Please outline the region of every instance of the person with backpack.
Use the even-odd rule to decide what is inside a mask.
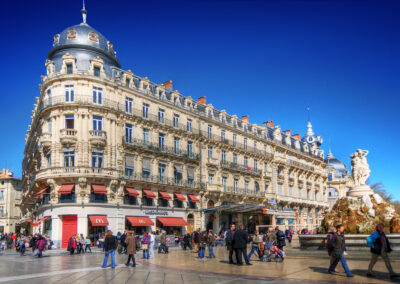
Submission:
[[[277,225],[275,228],[275,231],[277,239],[277,245],[278,249],[283,250],[283,248],[285,245],[286,247],[285,236],[284,232],[281,231]]]
[[[367,277],[376,277],[372,270],[377,261],[379,256],[382,257],[388,270],[390,274],[390,278],[395,278],[400,276],[400,275],[395,273],[392,268],[388,254],[392,251],[389,240],[388,239],[384,232],[384,224],[381,223],[376,226],[376,231],[368,237],[366,238],[367,244],[371,251],[371,260],[368,268]]]
[[[335,258],[332,255],[333,247],[332,243],[333,237],[336,233],[337,231],[335,227],[333,226],[331,227],[330,227],[329,231],[326,237],[326,247],[328,254],[331,258],[330,259],[330,264],[331,266]],[[336,270],[335,268],[335,272],[338,272],[337,268]]]
[[[291,244],[293,232],[289,229],[286,229],[285,232],[286,239],[288,240],[290,246],[290,244]]]
[[[347,264],[344,253],[346,249],[345,243],[344,232],[344,225],[340,224],[336,226],[337,232],[333,235],[332,242],[332,257],[334,257],[334,261],[333,262],[330,266],[328,270],[328,273],[332,274],[336,274],[335,270],[338,263],[341,262],[347,276],[348,277],[354,277],[354,276],[351,272]]]

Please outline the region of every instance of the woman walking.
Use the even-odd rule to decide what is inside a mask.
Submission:
[[[142,244],[143,255],[143,259],[149,259],[149,251],[150,237],[148,232],[146,231],[144,234],[144,235],[141,242]]]
[[[112,235],[112,231],[108,230],[105,237],[104,241],[104,245],[105,255],[103,263],[102,268],[107,268],[108,256],[111,255],[111,268],[115,269],[115,251],[117,247],[117,239]]]
[[[68,246],[67,250],[70,251],[70,254],[73,255],[75,251],[76,247],[76,239],[74,234],[73,236],[71,236],[68,242]]]
[[[130,262],[131,259],[132,261],[132,267],[134,267],[136,266],[135,257],[134,255],[136,254],[136,239],[132,232],[130,231],[129,231],[125,240],[125,244],[127,247],[128,260],[127,261],[126,266],[129,266]]]
[[[36,247],[38,250],[38,258],[42,257],[42,253],[46,246],[47,242],[45,238],[41,235],[39,235],[37,242]]]
[[[207,233],[208,232],[204,231],[202,233],[201,231],[199,238],[199,242],[198,246],[199,248],[198,253],[198,257],[201,259],[203,259],[205,254],[205,248],[207,244]]]
[[[213,234],[213,232],[211,229],[208,234],[207,243],[208,248],[209,252],[209,258],[215,258],[215,255],[213,251],[213,247],[215,244],[215,238]]]
[[[85,240],[85,254],[88,249],[90,253],[91,251],[92,253],[91,249],[91,241],[88,235]]]

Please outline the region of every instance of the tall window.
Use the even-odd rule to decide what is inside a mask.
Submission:
[[[65,128],[68,129],[74,129],[74,115],[65,115]]]
[[[93,116],[93,130],[97,130],[101,131],[102,129],[102,117],[98,116]]]
[[[51,90],[50,88],[47,92],[47,95],[48,105],[52,105],[52,95]]]
[[[102,90],[101,88],[93,87],[93,103],[98,104],[102,104]]]
[[[149,130],[150,129],[143,129],[143,143],[144,145],[148,145],[150,143]]]
[[[187,148],[187,153],[189,157],[192,157],[193,155],[193,143],[192,141],[188,141]]]
[[[227,151],[223,150],[221,152],[221,161],[224,165],[226,162],[226,152]]]
[[[208,138],[211,139],[212,137],[212,126],[210,125],[208,125]]]
[[[208,183],[211,184],[209,185],[214,184],[214,174],[209,174],[208,177]]]
[[[248,165],[248,158],[246,157],[244,157],[244,167],[246,167],[247,169]]]
[[[224,141],[225,141],[225,130],[222,130],[221,133],[221,140]]]
[[[225,176],[223,176],[222,179],[223,190],[226,191],[227,183],[227,177]]]
[[[237,155],[235,152],[233,155],[233,164],[236,165],[237,165],[238,160],[237,159]]]
[[[237,193],[238,191],[238,180],[236,177],[234,180],[234,192]]]
[[[302,198],[302,189],[300,188],[298,188],[298,197],[301,198]]]
[[[289,196],[292,196],[293,194],[293,189],[290,185],[289,190]]]
[[[0,207],[0,217],[1,217],[5,216],[4,207],[2,204]]]
[[[47,120],[47,129],[48,133],[50,133],[51,135],[52,131],[52,119],[51,118]]]
[[[248,182],[246,179],[245,184],[244,190],[245,194],[248,194],[249,180]]]
[[[256,181],[254,184],[254,191],[257,195],[259,192],[259,185]]]
[[[187,121],[187,130],[188,132],[192,132],[192,121],[193,120],[189,119]]]
[[[132,156],[127,155],[126,157],[125,155],[125,177],[129,179],[133,179],[134,173],[134,157]]]
[[[126,98],[125,101],[126,113],[132,114],[133,110],[133,99],[131,98]]]
[[[174,139],[174,153],[176,154],[180,154],[180,139],[176,137]]]
[[[233,136],[233,146],[236,146],[237,144],[237,136],[235,133]]]
[[[72,74],[73,72],[73,65],[70,63],[68,63],[66,64],[67,74]]]
[[[264,163],[264,171],[267,172],[267,163]]]
[[[158,169],[159,177],[159,182],[164,184],[165,182],[166,184],[166,164],[160,162],[159,165],[159,171]]]
[[[94,66],[94,76],[99,77],[100,77],[100,67],[96,66]]]
[[[254,142],[254,152],[258,151],[257,150],[257,142]]]
[[[165,111],[163,109],[159,109],[158,116],[158,121],[159,123],[164,124],[165,122]]]
[[[208,146],[208,158],[212,158],[213,154],[213,148],[210,146]]]
[[[4,190],[0,191],[0,200],[4,200],[4,191],[2,191]],[[3,213],[1,212],[0,212],[0,214]],[[0,216],[1,216],[1,215],[0,215]]]
[[[244,149],[247,150],[247,138],[244,138]]]
[[[66,85],[65,88],[65,101],[68,102],[74,102],[74,86],[72,85]]]
[[[173,124],[174,128],[179,128],[179,116],[180,115],[174,114],[173,120]]]
[[[128,77],[125,82],[126,87],[130,87],[130,80]]]
[[[315,199],[317,202],[319,198],[318,191],[315,191]]]
[[[278,184],[278,194],[281,195],[283,194],[282,188],[282,184]]]
[[[310,200],[310,190],[307,190],[307,200]]]
[[[143,118],[144,118],[148,119],[149,115],[149,105],[144,103],[142,109],[142,114]]]
[[[254,160],[254,170],[257,171],[258,169],[258,161],[256,160]]]
[[[132,143],[133,139],[133,126],[129,124],[126,124],[125,126],[125,130],[126,142],[131,143]]]
[[[69,167],[74,167],[75,155],[74,150],[65,150],[63,151],[64,157],[64,167],[71,168]]]
[[[165,148],[165,134],[160,133],[159,136],[159,148],[160,150],[164,150]]]
[[[103,168],[103,151],[99,151],[93,150],[92,153],[92,167],[95,168]]]
[[[49,151],[45,154],[46,162],[46,167],[49,168],[51,167],[51,151]]]

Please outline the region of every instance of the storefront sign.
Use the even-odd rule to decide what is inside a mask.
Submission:
[[[168,211],[164,210],[146,210],[145,213],[147,215],[162,215],[166,216],[168,215]]]

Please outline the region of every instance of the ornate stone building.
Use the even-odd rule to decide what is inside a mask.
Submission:
[[[0,233],[4,233],[19,232],[19,224],[21,213],[19,206],[22,198],[22,194],[21,179],[14,177],[12,172],[7,169],[0,170]]]
[[[146,229],[164,228],[169,232],[209,227],[218,232],[232,222],[243,222],[252,229],[262,224],[291,226],[297,230],[304,227],[315,228],[319,223],[327,206],[327,173],[323,150],[319,148],[323,139],[314,135],[310,121],[306,136],[301,139],[300,134],[292,135],[291,130],[283,131],[270,120],[262,125],[250,123],[248,116],[238,117],[216,109],[204,97],[194,100],[174,90],[170,80],[160,85],[122,69],[115,55],[113,44],[86,23],[86,11],[83,9],[84,21],[79,25],[71,26],[54,37],[54,45],[46,60],[47,74],[42,77],[41,94],[36,101],[26,139],[23,166],[24,200],[22,206],[23,213],[35,220],[35,230],[51,234],[58,245],[65,246],[70,235],[76,232],[96,237],[108,228],[116,232],[132,228],[140,232]]]

